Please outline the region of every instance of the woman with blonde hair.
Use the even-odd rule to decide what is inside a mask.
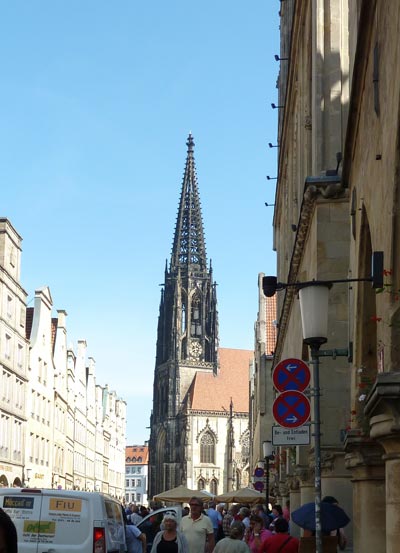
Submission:
[[[176,516],[172,513],[167,513],[163,518],[161,527],[164,529],[157,533],[152,544],[151,553],[189,553],[189,549],[187,541],[184,535],[177,530],[177,521]]]

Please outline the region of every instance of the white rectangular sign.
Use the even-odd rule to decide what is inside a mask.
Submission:
[[[272,426],[272,444],[278,446],[285,446],[310,445],[310,425],[305,425],[295,428],[288,428],[280,426]]]

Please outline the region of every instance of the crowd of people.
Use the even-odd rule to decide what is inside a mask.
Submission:
[[[200,497],[191,497],[188,507],[183,508],[182,519],[180,523],[174,514],[166,514],[161,522],[160,529],[154,538],[151,553],[297,553],[301,551],[300,540],[290,534],[290,506],[288,501],[283,507],[277,504],[272,507],[271,511],[266,511],[260,504],[252,508],[248,505],[232,504],[229,509],[226,504],[216,504],[210,501],[206,507]],[[337,529],[338,547],[344,550],[345,539],[343,529]],[[139,549],[133,550],[128,553],[141,553]],[[325,498],[330,501],[335,498]],[[132,513],[130,518],[134,520]]]
[[[290,508],[288,502],[284,508],[277,504],[273,506],[271,512],[265,510],[259,505],[252,509],[247,505],[233,504],[228,510],[226,505],[210,502],[205,510],[202,499],[193,496],[189,501],[189,506],[183,509],[180,525],[174,512],[167,512],[160,521],[156,514],[153,521],[151,516],[148,523],[153,530],[151,553],[299,553],[300,540],[289,533]],[[146,508],[130,504],[124,511],[126,545],[128,553],[146,553],[147,539],[146,528],[140,529],[137,526],[150,511]],[[17,533],[11,518],[0,508],[0,552],[17,553]],[[345,536],[342,528],[336,529],[337,543],[340,549],[344,549],[346,544]],[[326,496],[325,502],[338,505],[335,498]]]

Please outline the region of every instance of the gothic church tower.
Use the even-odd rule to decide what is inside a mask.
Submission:
[[[194,157],[194,141],[190,133],[187,143],[188,149],[170,262],[166,267],[160,304],[153,392],[153,410],[151,418],[151,433],[149,445],[149,497],[186,482],[186,461],[185,449],[187,422],[186,410],[188,391],[198,371],[218,374],[218,329],[216,285],[213,281],[211,264],[207,267],[206,251]]]

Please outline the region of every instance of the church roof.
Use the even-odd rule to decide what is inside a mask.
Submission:
[[[254,352],[250,350],[244,350],[223,348],[219,348],[219,358],[220,368],[218,374],[202,372],[197,372],[189,391],[190,401],[189,409],[201,411],[224,411],[229,412],[230,403],[232,398],[233,408],[234,412],[249,413],[249,366],[253,359]]]

